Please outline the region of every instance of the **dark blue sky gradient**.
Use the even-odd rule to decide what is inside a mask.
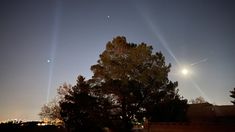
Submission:
[[[120,1],[114,0],[101,0],[97,1],[86,0],[82,1],[78,0],[0,0],[0,63],[0,121],[8,119],[19,118],[25,120],[35,120],[39,119],[38,114],[42,105],[47,102],[48,86],[49,88],[49,99],[52,99],[56,94],[56,89],[65,82],[75,84],[76,77],[80,74],[88,78],[92,76],[90,66],[96,63],[100,54],[105,48],[106,43],[118,35],[125,36],[129,42],[139,43],[144,42],[154,46],[154,51],[160,51],[165,55],[167,63],[172,63],[172,70],[169,76],[171,80],[179,82],[179,86],[180,94],[189,100],[198,96],[202,96],[210,102],[219,105],[231,104],[230,102],[229,91],[235,87],[235,61],[234,57],[235,53],[235,2],[231,0],[144,0],[124,0]],[[191,75],[187,77],[183,77],[179,72],[182,66],[188,66],[192,71]],[[202,60],[207,60],[193,66],[189,66]],[[49,64],[47,60],[51,61]]]

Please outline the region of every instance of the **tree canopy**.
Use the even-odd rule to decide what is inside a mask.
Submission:
[[[134,121],[141,122],[144,118],[153,121],[185,121],[186,117],[187,104],[187,100],[183,99],[178,93],[177,82],[173,82],[168,79],[168,74],[170,71],[171,65],[165,63],[165,58],[161,52],[154,52],[153,47],[144,43],[136,44],[127,42],[126,37],[118,36],[106,44],[106,48],[100,55],[97,64],[91,66],[91,68],[93,75],[91,79],[87,80],[82,76],[78,77],[76,85],[70,88],[61,88],[59,93],[61,95],[60,105],[61,109],[60,114],[66,126],[72,130],[89,131],[93,128],[101,128],[108,127],[118,131],[130,131]]]
[[[187,101],[182,99],[178,94],[178,90],[176,88],[178,84],[177,82],[173,82],[168,79],[168,74],[170,70],[171,65],[165,63],[165,58],[160,51],[153,54],[153,47],[144,43],[138,44],[128,43],[125,37],[118,36],[111,41],[107,43],[106,48],[102,54],[100,55],[100,59],[98,60],[98,64],[91,66],[91,70],[93,71],[94,75],[92,79],[95,84],[101,85],[100,90],[103,94],[111,95],[115,95],[120,112],[121,117],[125,120],[132,120],[136,118],[141,118],[144,116],[151,120],[156,121],[160,121],[160,118],[166,116],[167,113],[162,112],[159,116],[152,116],[158,111],[166,111],[166,109],[171,109],[172,113],[170,121],[183,120],[172,116],[178,116],[178,112],[185,113]],[[176,107],[172,107],[173,105],[179,103],[183,103],[182,108],[176,109]],[[162,107],[163,104],[166,107]]]

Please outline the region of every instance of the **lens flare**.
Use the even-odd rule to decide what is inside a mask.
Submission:
[[[160,43],[165,49],[174,60],[176,62],[177,66],[178,67],[182,67],[182,65],[173,52],[168,44],[167,40],[165,40],[164,36],[161,34],[159,28],[158,29],[156,23],[153,23],[151,19],[151,17],[150,17],[143,11],[142,11],[140,7],[136,7],[139,11],[141,16],[142,16],[150,30],[153,32],[154,36],[158,39]],[[194,81],[196,80],[191,80],[189,74],[192,74],[192,70],[187,68],[184,68],[180,71],[182,75],[189,77],[189,78],[191,81],[191,82],[195,88],[199,91],[201,95],[207,99],[209,102],[210,100],[208,96],[206,96],[206,95],[203,91],[201,87]],[[190,65],[191,67],[203,62],[205,62],[209,59],[206,58]]]

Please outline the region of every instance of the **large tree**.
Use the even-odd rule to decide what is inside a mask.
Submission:
[[[138,44],[128,43],[125,37],[118,36],[111,41],[107,43],[106,48],[102,54],[101,54],[97,64],[92,66],[91,69],[95,75],[92,78],[94,84],[99,86],[100,90],[103,94],[112,96],[116,102],[116,108],[118,117],[126,124],[132,120],[144,117],[144,116],[153,121],[161,121],[165,115],[168,119],[163,121],[179,121],[184,119],[186,111],[187,105],[187,100],[184,100],[179,96],[176,88],[178,84],[177,82],[173,82],[168,79],[168,74],[170,70],[171,65],[165,63],[165,59],[161,52],[157,52],[153,53],[153,48],[144,43]],[[160,116],[155,116],[159,114],[157,112],[161,113]]]
[[[235,106],[235,87],[232,91],[229,92],[231,93],[230,98],[231,96],[234,100],[230,102],[232,102]]]
[[[127,42],[125,37],[118,36],[111,41],[107,43],[106,48],[100,56],[97,64],[90,67],[94,74],[91,79],[87,80],[81,76],[78,77],[76,85],[70,88],[61,88],[58,92],[61,98],[60,103],[60,114],[67,128],[71,131],[94,131],[101,130],[97,128],[109,127],[116,131],[131,131],[133,121],[141,121],[144,117],[152,121],[181,121],[185,120],[187,107],[187,100],[186,100],[179,96],[177,87],[178,83],[170,81],[168,78],[168,74],[170,70],[171,65],[165,63],[165,59],[161,52],[153,52],[153,48],[145,43],[137,44]]]

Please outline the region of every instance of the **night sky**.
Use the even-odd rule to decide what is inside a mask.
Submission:
[[[179,82],[180,95],[189,100],[201,96],[211,103],[218,105],[231,105],[230,92],[235,86],[235,1],[221,0],[131,0],[109,0],[105,1],[87,0],[82,1],[78,0],[0,0],[0,63],[0,121],[9,119],[38,120],[41,106],[52,99],[56,94],[56,89],[65,82],[74,85],[79,74],[84,75],[87,79],[91,78],[92,74],[90,70],[91,65],[96,64],[99,56],[105,48],[106,43],[117,36],[125,36],[128,42],[140,43],[143,42],[154,46],[154,52],[161,51],[166,58],[166,62],[173,64],[169,76],[170,80]],[[179,71],[184,67],[188,67],[189,74],[184,76]]]

